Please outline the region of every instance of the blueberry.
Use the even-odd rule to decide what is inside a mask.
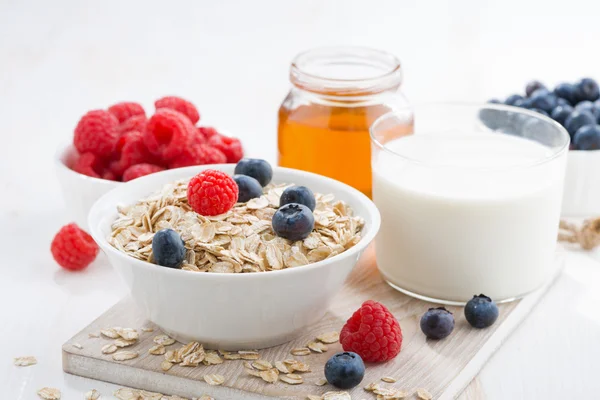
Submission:
[[[301,204],[306,206],[312,211],[314,211],[316,204],[315,198],[313,192],[308,188],[304,186],[293,186],[286,189],[282,194],[280,198],[280,207],[286,204],[293,203]]]
[[[558,97],[565,100],[572,105],[576,103],[576,86],[568,83],[561,83],[555,87],[553,93]]]
[[[360,384],[364,377],[365,371],[365,366],[363,360],[358,354],[351,352],[345,352],[341,353],[337,353],[328,360],[324,368],[324,373],[328,383],[340,389],[350,389],[355,387]]]
[[[184,243],[179,234],[175,231],[171,229],[163,229],[155,233],[152,242],[152,252],[155,263],[159,265],[171,268],[176,268],[184,261],[186,254],[186,250],[184,246]]]
[[[600,149],[600,125],[587,125],[582,127],[577,130],[573,137],[573,144],[575,150],[596,150]]]
[[[272,221],[272,225],[273,229],[277,235],[292,241],[302,240],[308,236],[312,231],[314,227],[314,217],[310,209],[302,204],[291,203],[283,206],[278,209],[273,216]]]
[[[422,317],[420,321],[420,327],[424,334],[430,339],[438,340],[447,337],[453,331],[455,323],[453,314],[444,307],[439,307],[437,308],[430,308]]]
[[[597,100],[600,96],[600,90],[596,81],[590,78],[584,78],[576,84],[576,101],[578,102],[586,100],[593,101]]]
[[[559,97],[557,99],[557,104],[560,105],[567,105],[571,106],[571,103],[563,98]]]
[[[234,174],[245,175],[255,178],[263,187],[267,185],[271,180],[273,173],[272,168],[268,162],[264,160],[260,159],[252,159],[246,158],[239,161],[234,170]]]
[[[595,125],[596,121],[595,117],[591,113],[584,111],[580,111],[574,110],[571,114],[566,120],[564,125],[567,130],[572,137],[579,128],[586,125]]]
[[[526,91],[526,96],[529,97],[533,94],[532,93],[541,88],[544,88],[545,90],[545,86],[540,82],[535,80],[530,82],[526,85],[525,93]]]
[[[580,111],[586,111],[590,113],[595,116],[596,120],[600,115],[600,110],[596,106],[596,102],[593,102],[586,100],[580,102],[575,106],[575,110]]]
[[[530,108],[531,111],[534,111],[545,116],[549,116],[549,114],[545,111],[541,109],[537,108]]]
[[[569,105],[559,105],[552,111],[551,116],[553,119],[562,125],[564,125],[566,120],[571,113],[572,113],[574,109]]]
[[[519,100],[523,100],[523,96],[516,94],[514,94],[510,96],[505,100],[504,104],[508,105],[512,105],[514,106],[516,101]]]
[[[499,100],[494,98],[489,100],[488,99],[487,103],[492,104],[501,104],[503,103]]]
[[[250,176],[244,175],[234,175],[233,178],[237,184],[238,188],[238,198],[237,202],[243,203],[249,201],[250,199],[260,197],[263,193],[262,187],[260,183],[254,178]]]
[[[525,108],[527,108],[526,105],[531,103],[528,103],[527,100],[529,99],[517,99],[512,105],[516,107]]]
[[[531,102],[532,108],[536,108],[544,110],[547,113],[551,112],[558,104],[557,97],[550,93],[546,93],[545,89],[538,89],[531,97]]]
[[[491,326],[497,320],[499,313],[497,305],[488,297],[482,294],[478,295],[475,295],[466,305],[464,310],[465,316],[470,325],[476,328],[482,329]]]

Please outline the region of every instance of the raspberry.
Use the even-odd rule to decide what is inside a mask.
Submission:
[[[380,362],[389,360],[395,357],[400,351],[402,343],[402,334],[400,326],[396,319],[385,306],[372,300],[368,300],[359,308],[345,324],[340,334],[340,342],[345,351],[351,351],[360,355],[365,362]]]
[[[136,164],[147,163],[154,164],[154,158],[147,149],[144,140],[143,136],[140,132],[134,131],[130,131],[121,136],[117,142],[115,150],[119,155],[119,159],[110,163],[110,168],[113,173],[118,176],[122,175],[126,169]]]
[[[223,172],[216,170],[209,169],[202,172],[192,178],[189,183],[187,193],[188,202],[194,211],[201,215],[208,216],[213,216],[225,213],[231,209],[237,201],[238,195],[238,187],[235,181],[229,176]]]
[[[208,139],[214,135],[218,134],[217,130],[215,128],[211,127],[197,127],[197,131],[206,139]]]
[[[102,179],[114,181],[118,181],[118,176],[114,172],[110,170],[105,170],[102,175]]]
[[[216,134],[207,139],[208,144],[220,150],[226,157],[226,163],[236,163],[243,158],[244,153],[239,139],[226,136],[220,134]]]
[[[110,156],[112,152],[119,135],[118,130],[118,121],[116,117],[104,110],[92,110],[87,113],[81,118],[74,131],[74,145],[80,153],[90,152],[101,157],[106,157]]]
[[[120,134],[123,134],[129,131],[134,131],[145,132],[147,121],[146,115],[134,115],[120,124],[118,129]]]
[[[173,159],[183,152],[191,143],[196,129],[184,115],[176,111],[167,108],[163,108],[158,110],[148,121],[144,135],[144,141],[149,151],[153,154],[162,158],[163,160],[168,161]]]
[[[122,181],[125,182],[147,175],[164,170],[164,168],[160,166],[146,163],[142,163],[131,166],[125,170],[122,177]]]
[[[87,152],[80,155],[73,165],[72,169],[77,172],[91,177],[100,178],[101,175],[104,168],[103,162],[99,157],[92,153]]]
[[[169,162],[168,166],[170,169],[196,165],[214,164],[225,163],[226,159],[225,155],[217,149],[204,144],[198,144],[189,147],[175,159]]]
[[[192,123],[194,124],[198,122],[200,118],[197,108],[190,102],[181,98],[174,96],[167,96],[155,101],[155,106],[157,111],[162,108],[172,109],[177,111],[187,116]]]
[[[81,270],[88,266],[96,257],[99,250],[98,246],[90,235],[81,229],[75,223],[71,223],[63,226],[55,236],[51,244],[51,252],[56,262],[62,267],[69,270]]]
[[[114,105],[108,108],[108,111],[118,119],[119,123],[123,123],[124,122],[133,116],[143,115],[145,119],[145,112],[143,108],[140,104],[133,102],[122,102]]]

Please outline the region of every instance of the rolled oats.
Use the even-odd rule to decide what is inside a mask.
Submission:
[[[112,344],[107,344],[103,346],[101,350],[103,354],[112,354],[116,352],[118,348],[117,347],[116,345]]]
[[[222,375],[215,374],[211,374],[209,375],[204,375],[203,379],[204,377],[205,382],[212,386],[216,386],[220,385],[224,383],[225,379]]]
[[[339,333],[334,331],[330,332],[324,333],[316,337],[321,342],[326,344],[330,344],[335,343],[339,341]]]
[[[140,392],[138,390],[126,388],[121,388],[119,389],[113,393],[113,396],[120,400],[138,400],[140,396]]]
[[[416,391],[417,396],[421,399],[424,400],[431,400],[433,397],[426,389],[422,388],[418,388]]]
[[[120,337],[120,336],[114,328],[106,328],[108,329],[103,329],[100,331],[102,335],[109,338],[116,339]]]
[[[324,343],[320,342],[310,342],[307,346],[309,349],[317,353],[322,353],[327,351],[329,349],[328,348]]]
[[[311,354],[311,352],[309,348],[304,347],[302,348],[296,348],[292,349],[290,353],[295,356],[306,356]]]
[[[29,366],[37,364],[37,359],[33,356],[26,356],[22,357],[16,357],[13,362],[15,366],[23,366],[21,367]]]
[[[74,343],[72,344],[73,346],[74,347],[78,349],[83,349],[83,346],[79,343]]]
[[[121,351],[114,353],[112,356],[113,360],[118,361],[125,361],[133,359],[138,357],[139,353],[131,351]]]
[[[136,343],[137,340],[133,339],[134,340],[128,340],[121,338],[119,338],[114,341],[114,345],[120,348],[127,347],[132,345]]]
[[[154,331],[154,328],[150,327],[143,327],[142,326],[141,331],[145,332],[149,332],[150,333]]]
[[[322,396],[314,395],[307,395],[306,399],[309,400],[322,400]]]
[[[352,400],[350,394],[347,392],[341,392],[337,391],[335,392],[331,391],[333,392],[326,392],[322,397],[323,400]]]
[[[174,364],[168,361],[169,360],[163,360],[161,364],[161,368],[163,371],[167,371],[171,369]]]
[[[327,380],[324,378],[322,378],[318,380],[315,384],[318,386],[325,386],[323,385],[327,384]]]
[[[285,360],[284,362],[290,372],[290,373],[297,372],[310,372],[310,366],[300,361],[294,360]]]
[[[224,362],[219,355],[215,352],[207,352],[205,355],[204,360],[201,362],[205,365],[214,365],[221,364]]]
[[[304,382],[302,376],[295,374],[287,374],[285,375],[280,375],[279,379],[284,382],[293,385],[301,384]]]
[[[88,333],[88,337],[91,338],[99,338],[100,336],[99,334],[95,333]]]
[[[395,383],[397,380],[395,378],[387,376],[385,376],[381,378],[381,381],[388,383]]]
[[[61,391],[55,388],[43,387],[45,388],[40,389],[37,393],[39,397],[45,400],[60,400],[61,398]]]
[[[137,330],[130,328],[113,328],[116,332],[122,339],[131,341],[132,340],[136,341],[139,337]]]
[[[275,364],[275,367],[282,373],[287,374],[292,372],[287,366],[285,363],[281,361],[277,361]]]
[[[273,368],[273,365],[268,361],[259,359],[251,364],[254,369],[261,370],[268,370]]]
[[[271,383],[275,383],[278,381],[279,375],[279,371],[275,368],[271,368],[273,369],[262,371],[260,371],[259,376],[266,382]]]
[[[157,336],[153,339],[154,343],[165,346],[167,346],[171,345],[175,343],[175,340],[166,335],[162,334]]]
[[[164,355],[166,352],[166,350],[164,346],[162,345],[155,345],[149,349],[148,352],[149,354],[156,355]]]
[[[96,400],[100,398],[100,392],[95,389],[91,389],[93,390],[87,392],[85,395],[85,400]]]

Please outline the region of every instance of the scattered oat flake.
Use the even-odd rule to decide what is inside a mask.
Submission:
[[[136,343],[137,340],[128,340],[121,338],[119,338],[114,341],[114,345],[121,348],[130,346]]]
[[[45,388],[40,389],[37,393],[39,397],[45,400],[60,400],[61,398],[61,391],[55,388],[43,387]]]
[[[309,400],[322,400],[322,396],[314,395],[307,395],[306,399]]]
[[[310,342],[307,346],[309,349],[317,353],[322,353],[327,351],[329,349],[328,348],[324,343],[320,342]]]
[[[143,327],[140,329],[144,332],[153,332],[154,330],[154,328],[150,327]]]
[[[318,380],[315,384],[318,386],[325,386],[323,385],[327,384],[327,380],[324,378],[322,378]]]
[[[212,386],[217,386],[223,384],[225,380],[224,376],[217,374],[210,374],[208,375],[204,375],[203,380],[204,378],[205,382]]]
[[[246,360],[257,360],[260,358],[260,354],[256,351],[245,351],[241,350],[243,351],[238,351],[238,353],[241,359]]]
[[[118,352],[113,354],[112,358],[116,361],[125,361],[133,359],[138,357],[139,353],[131,351],[120,351]]]
[[[295,356],[303,356],[310,355],[311,353],[310,349],[305,347],[301,348],[296,348],[292,349],[290,353]]]
[[[139,336],[138,332],[134,329],[130,328],[113,328],[117,333],[120,337],[126,340],[136,340],[140,337]]]
[[[331,331],[333,332],[329,332],[321,334],[322,335],[317,336],[317,340],[318,340],[326,344],[330,344],[335,343],[339,341],[339,333],[335,331]]]
[[[202,395],[199,399],[198,397],[198,400],[213,400],[215,399],[210,396],[206,395]]]
[[[125,388],[121,388],[119,389],[113,393],[114,397],[115,397],[120,400],[138,400],[140,397],[140,391],[133,389]]]
[[[258,370],[264,371],[262,370],[268,370],[273,368],[273,366],[270,362],[265,360],[260,359],[252,363],[252,367]]]
[[[292,385],[301,384],[304,382],[302,376],[295,374],[287,374],[285,375],[280,375],[279,379],[284,382]]]
[[[72,346],[78,349],[83,349],[83,346],[81,344],[77,343],[73,343],[72,345],[74,345]]]
[[[33,356],[25,356],[21,357],[16,357],[13,362],[15,366],[20,366],[22,367],[29,366],[37,364],[37,359]]]
[[[171,369],[172,368],[174,364],[166,360],[163,360],[161,364],[161,368],[163,371],[167,371]]]
[[[108,329],[103,329],[99,332],[104,336],[109,338],[116,339],[120,337],[120,336],[115,329],[116,328],[106,328]]]
[[[284,362],[290,371],[293,372],[297,371],[300,372],[309,372],[310,370],[310,366],[300,361],[294,360],[285,360]]]
[[[389,383],[395,383],[397,380],[395,378],[387,376],[385,376],[381,378],[381,381]]]
[[[107,344],[103,346],[101,350],[103,354],[110,354],[115,353],[118,349],[116,345],[112,344]]]
[[[260,377],[265,381],[269,383],[276,383],[279,377],[279,372],[277,369],[273,368],[272,369],[264,371],[260,371]]]
[[[159,344],[164,346],[168,346],[174,344],[175,342],[175,340],[166,335],[162,334],[164,335],[159,335],[157,336],[153,339],[154,343]]]
[[[347,392],[326,392],[322,397],[323,400],[352,400],[350,394]]]
[[[100,392],[95,389],[91,389],[93,390],[87,392],[85,395],[85,400],[96,400],[100,398]]]
[[[431,400],[433,397],[427,390],[423,388],[420,388],[416,390],[416,393],[419,398],[423,400]]]
[[[88,337],[91,338],[99,338],[100,336],[99,334],[95,333],[88,333]]]
[[[148,350],[148,353],[154,355],[164,355],[166,351],[165,347],[162,345],[158,344],[156,345],[155,345]]]
[[[363,388],[365,389],[363,390],[368,391],[373,391],[379,388],[379,384],[376,382],[372,382]]]
[[[281,361],[277,361],[275,364],[275,366],[280,372],[285,374],[293,372],[286,366],[286,364]]]

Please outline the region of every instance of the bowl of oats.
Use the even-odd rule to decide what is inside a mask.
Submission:
[[[209,348],[231,350],[266,348],[289,341],[323,317],[331,300],[340,289],[368,244],[372,242],[380,226],[379,212],[371,200],[356,189],[327,177],[292,169],[268,166],[270,174],[261,174],[265,161],[244,159],[238,165],[226,164],[198,166],[158,172],[121,185],[103,196],[93,206],[88,219],[92,236],[107,255],[110,262],[129,287],[133,298],[147,318],[173,337],[182,341],[197,340]]]

